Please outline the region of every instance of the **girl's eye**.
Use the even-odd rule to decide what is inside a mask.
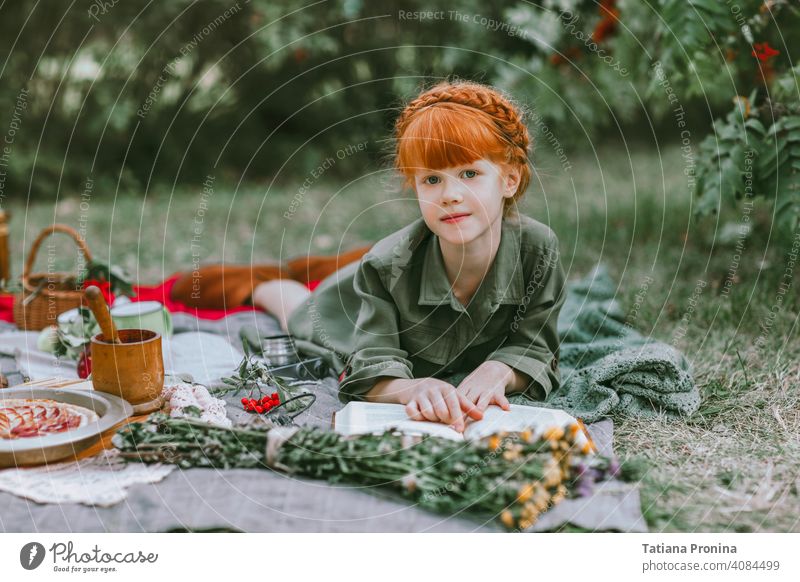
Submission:
[[[465,178],[472,178],[476,177],[478,173],[474,170],[465,170],[463,174]]]
[[[423,181],[424,183],[432,185],[438,184],[440,180],[438,176],[431,175],[433,176],[431,176],[426,177]]]

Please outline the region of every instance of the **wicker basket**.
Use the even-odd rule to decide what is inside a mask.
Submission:
[[[85,258],[87,265],[91,260],[91,254],[87,246],[74,229],[64,224],[53,224],[42,231],[33,243],[22,274],[22,292],[17,295],[13,308],[15,324],[21,329],[30,330],[40,330],[48,326],[57,324],[57,318],[59,314],[84,304],[83,291],[76,287],[77,276],[69,273],[31,273],[39,249],[44,239],[56,232],[67,234],[72,238]]]

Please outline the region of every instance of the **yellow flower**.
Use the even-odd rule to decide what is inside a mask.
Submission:
[[[533,434],[530,428],[524,430],[520,433],[520,437],[527,443],[531,443],[533,436]]]
[[[545,511],[549,504],[551,498],[547,490],[543,487],[539,486],[536,490],[534,494],[533,503],[536,508],[539,512]]]
[[[525,503],[530,499],[533,494],[534,488],[534,483],[530,483],[522,486],[519,491],[518,496],[518,501],[521,503]]]
[[[734,104],[738,106],[742,112],[745,118],[749,117],[750,113],[751,106],[748,98],[741,96],[735,96],[733,99]]]
[[[569,437],[573,442],[577,434],[581,429],[580,425],[578,423],[574,423],[570,425],[569,430]]]
[[[525,529],[530,526],[537,521],[540,514],[540,511],[537,506],[531,503],[527,503],[523,506],[522,513],[520,520],[520,528]]]
[[[557,441],[563,438],[564,434],[563,428],[556,426],[554,426],[547,429],[543,432],[543,438],[552,441]]]
[[[489,448],[492,450],[496,450],[500,445],[500,440],[499,436],[495,434],[496,435],[492,435],[489,439]]]
[[[543,479],[545,487],[554,487],[560,483],[562,479],[562,475],[560,467],[558,463],[555,459],[551,458],[545,462]]]
[[[505,526],[509,528],[513,528],[514,524],[514,518],[512,513],[508,510],[504,510],[501,514],[501,521]]]
[[[565,498],[567,494],[567,488],[562,484],[559,485],[556,493],[552,497],[552,502],[554,505],[561,502]]]
[[[503,458],[510,461],[518,459],[522,450],[522,445],[515,443],[516,444],[511,444],[503,454]]]

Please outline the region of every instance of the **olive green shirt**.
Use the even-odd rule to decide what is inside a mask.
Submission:
[[[346,266],[324,279],[307,300],[291,313],[288,325],[300,351],[325,356],[336,373],[345,372],[340,384],[340,400],[362,399],[379,378],[462,377],[487,360],[500,361],[532,378],[526,392],[532,397],[542,399],[559,386],[557,317],[565,298],[565,275],[560,261],[557,237],[548,226],[522,215],[518,220],[503,219],[501,238],[495,260],[466,308],[456,299],[448,280],[438,238],[421,219],[377,242],[360,261]]]

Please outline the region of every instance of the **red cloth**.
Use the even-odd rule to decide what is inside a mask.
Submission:
[[[170,299],[170,290],[176,281],[182,274],[177,272],[156,286],[133,286],[136,297],[131,301],[158,301],[165,305],[171,313],[183,312],[191,314],[200,319],[215,320],[220,319],[232,313],[258,310],[259,308],[252,306],[244,306],[228,309],[202,309],[190,308],[181,303],[175,302]],[[14,323],[13,314],[14,294],[0,294],[0,320]],[[312,291],[319,285],[320,281],[310,281],[306,286]]]

